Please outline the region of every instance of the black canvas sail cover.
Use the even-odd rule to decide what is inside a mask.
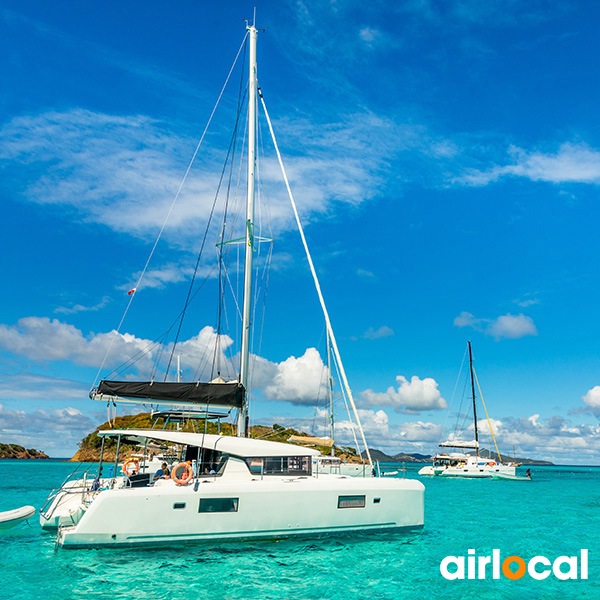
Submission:
[[[115,398],[147,400],[150,404],[155,401],[177,405],[179,403],[227,407],[240,408],[243,404],[245,389],[239,382],[225,383],[205,383],[195,382],[191,383],[175,382],[142,382],[102,380],[97,389],[92,392],[95,396],[109,396]]]

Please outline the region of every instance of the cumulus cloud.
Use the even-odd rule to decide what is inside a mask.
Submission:
[[[588,409],[600,419],[600,386],[593,386],[582,398],[582,399]]]
[[[399,385],[397,389],[390,386],[386,392],[375,392],[370,389],[361,392],[360,397],[368,404],[374,406],[392,406],[398,412],[403,412],[414,414],[427,410],[437,410],[447,408],[447,404],[438,389],[438,384],[433,378],[425,378],[421,380],[418,376],[412,376],[410,383],[404,376],[398,375],[396,380]]]
[[[268,382],[263,378],[263,396],[269,401],[285,401],[294,404],[315,404],[317,399],[327,397],[327,368],[324,364],[318,351],[314,348],[308,348],[302,356],[297,358],[292,356],[282,362],[268,365],[268,361],[263,361],[262,367],[268,371]]]
[[[515,315],[510,314],[502,315],[494,319],[476,318],[471,313],[464,311],[459,316],[454,319],[454,325],[458,327],[470,327],[475,330],[493,337],[497,340],[504,339],[516,339],[528,336],[536,336],[538,332],[532,318],[523,314]]]
[[[113,364],[152,346],[152,341],[139,339],[129,334],[119,334],[115,332],[95,334],[91,333],[87,336],[74,326],[55,319],[44,317],[26,317],[19,320],[15,326],[0,325],[0,346],[9,350],[14,354],[24,356],[34,361],[71,361],[79,365],[99,366],[112,343],[112,347],[109,364]]]

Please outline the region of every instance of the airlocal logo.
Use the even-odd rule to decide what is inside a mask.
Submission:
[[[526,573],[535,580],[544,580],[552,574],[559,580],[580,579],[588,579],[588,549],[582,549],[579,556],[559,556],[552,562],[544,556],[535,556],[526,562],[521,556],[511,555],[501,561],[500,550],[494,549],[491,556],[475,556],[475,549],[468,549],[468,557],[460,556],[445,556],[440,565],[440,571],[443,577],[448,580],[467,579],[486,579],[489,572],[488,566],[491,566],[491,574],[493,579],[499,579],[501,573],[508,579],[517,580],[523,577]]]

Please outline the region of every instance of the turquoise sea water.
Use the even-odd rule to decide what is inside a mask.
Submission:
[[[532,467],[532,483],[484,480],[450,480],[439,478],[423,478],[426,488],[425,528],[418,533],[327,538],[153,549],[55,550],[53,536],[40,530],[37,518],[8,532],[0,533],[1,562],[0,577],[0,598],[12,599],[97,598],[160,599],[301,599],[305,600],[404,599],[483,600],[600,598],[600,467]],[[465,556],[471,547],[479,555],[489,555],[497,547],[503,558],[516,554],[526,560],[540,554],[552,560],[561,555],[578,555],[582,548],[589,549],[589,579],[560,581],[553,576],[539,582],[526,575],[516,582],[505,578],[478,580],[448,581],[440,575],[439,564],[446,555]],[[58,486],[73,468],[73,464],[53,461],[0,461],[0,511],[30,504],[39,509],[51,489]],[[417,467],[410,466],[408,476],[418,478]]]

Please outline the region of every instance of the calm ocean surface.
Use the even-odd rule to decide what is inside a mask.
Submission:
[[[438,478],[422,478],[426,486],[426,526],[420,533],[374,535],[308,540],[188,546],[182,548],[126,550],[54,550],[54,537],[41,531],[37,519],[1,534],[0,597],[4,599],[104,598],[155,599],[344,599],[439,599],[448,600],[600,598],[600,467],[532,467],[532,483],[480,480],[449,480]],[[551,560],[562,555],[578,555],[581,548],[589,549],[589,579],[560,581],[553,576],[539,582],[526,575],[520,580],[499,579],[447,581],[440,575],[439,564],[446,555],[466,556],[471,547],[480,555],[488,555],[497,547],[503,558],[513,554],[527,559],[542,554]],[[58,487],[75,465],[53,461],[0,461],[0,510],[8,510],[29,504],[39,508],[52,488]],[[418,467],[409,467],[408,476],[417,478]]]

